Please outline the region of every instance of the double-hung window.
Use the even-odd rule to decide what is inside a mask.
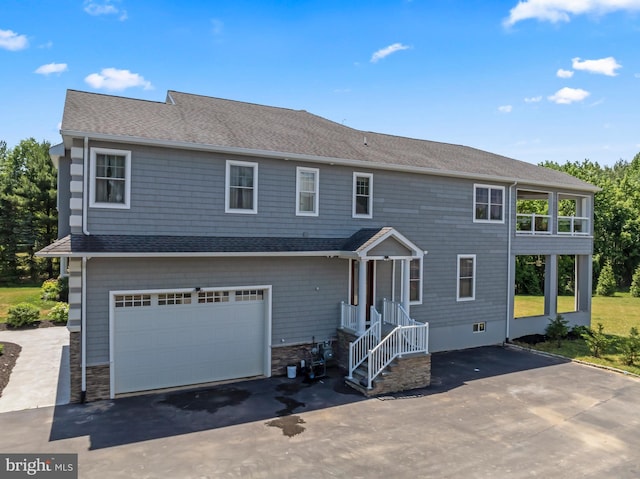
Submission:
[[[419,259],[412,259],[410,262],[409,286],[410,288],[410,304],[421,304],[422,300],[422,259],[418,258]]]
[[[476,258],[476,255],[458,255],[457,260],[457,301],[469,301],[475,299]]]
[[[128,209],[130,205],[131,161],[131,152],[129,151],[100,148],[92,148],[90,156],[91,181],[92,191],[90,198],[90,206],[104,208],[119,208]]]
[[[474,222],[504,222],[504,206],[505,188],[497,186],[478,185],[474,185]]]
[[[225,212],[230,213],[238,213],[257,214],[258,163],[227,160],[226,165],[225,207]]]
[[[297,177],[296,184],[296,215],[305,216],[318,216],[319,211],[318,207],[319,203],[319,169],[313,168],[297,167],[296,172]]]
[[[372,218],[373,183],[373,175],[366,173],[353,173],[353,207],[352,216],[355,218]]]

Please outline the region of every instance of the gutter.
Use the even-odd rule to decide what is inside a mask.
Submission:
[[[391,164],[374,163],[363,160],[348,159],[296,153],[279,152],[275,151],[214,145],[171,140],[153,139],[138,137],[109,134],[99,134],[73,130],[61,130],[60,135],[74,137],[87,137],[90,133],[92,138],[105,141],[192,150],[214,152],[247,156],[285,160],[296,160],[314,163],[347,166],[363,169],[383,170],[416,173],[438,176],[490,181],[507,183],[523,181],[519,178],[503,177],[485,174],[476,174],[422,167]],[[599,192],[600,188],[587,184],[582,186],[551,183],[545,181],[527,180],[526,184],[534,186],[584,192]]]

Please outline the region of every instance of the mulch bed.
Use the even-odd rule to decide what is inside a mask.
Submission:
[[[8,327],[6,323],[0,323],[0,331],[9,330],[27,330],[41,328],[55,327],[62,326],[66,326],[66,323],[55,323],[51,321],[47,320],[40,320],[33,325],[20,327],[18,328]]]
[[[8,384],[10,376],[21,350],[21,346],[8,342],[0,342],[0,344],[4,345],[3,353],[0,357],[0,398],[6,385]]]

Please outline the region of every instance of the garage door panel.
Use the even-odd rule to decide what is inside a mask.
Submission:
[[[115,392],[119,393],[246,377],[264,374],[265,370],[266,344],[265,301],[230,302],[216,303],[115,308],[114,324],[114,358]]]

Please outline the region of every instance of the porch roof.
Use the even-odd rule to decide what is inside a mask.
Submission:
[[[235,237],[189,236],[121,235],[80,235],[72,234],[60,239],[39,251],[36,255],[46,257],[114,257],[197,256],[329,256],[358,257],[367,251],[371,245],[377,244],[394,232],[393,228],[360,229],[349,237],[334,238],[286,237]]]

